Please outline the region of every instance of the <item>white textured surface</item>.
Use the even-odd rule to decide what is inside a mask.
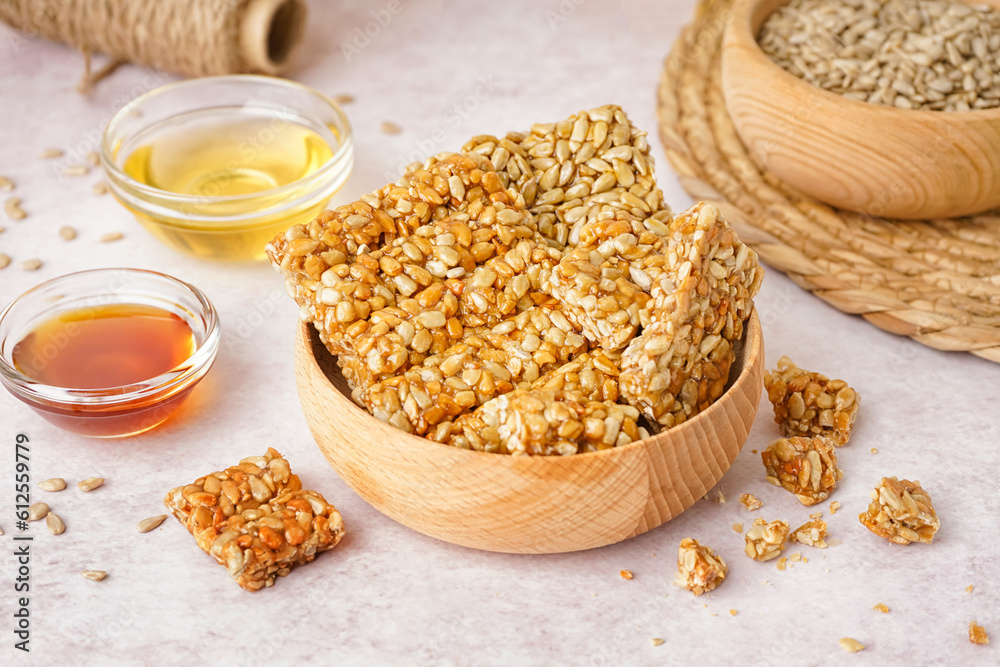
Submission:
[[[201,286],[221,311],[225,334],[217,365],[177,418],[151,434],[118,442],[87,440],[59,432],[4,393],[0,398],[0,552],[0,664],[295,664],[307,659],[340,664],[547,664],[624,665],[663,663],[768,665],[997,664],[1000,660],[1000,498],[997,494],[1000,367],[967,355],[931,351],[834,310],[771,270],[758,300],[770,363],[787,353],[798,363],[848,380],[864,398],[852,443],[838,452],[846,475],[833,496],[844,508],[827,521],[840,545],[824,551],[794,547],[810,560],[784,571],[748,560],[731,525],[761,516],[801,524],[810,512],[785,492],[765,484],[757,455],[776,434],[766,399],[744,451],[719,486],[728,503],[701,501],[683,516],[640,538],[601,550],[557,556],[509,556],[471,551],[425,538],[383,517],[347,489],[322,458],[301,416],[291,367],[296,310],[267,265],[209,265],[160,247],[110,198],[90,195],[91,178],[64,179],[36,156],[44,147],[79,147],[83,154],[120,103],[172,77],[126,66],[85,99],[74,91],[82,59],[67,47],[21,39],[0,26],[0,173],[15,179],[29,217],[21,222],[1,221],[0,248],[16,262],[0,273],[0,304],[39,282],[72,270],[125,264],[164,271]],[[662,57],[691,11],[691,0],[625,4],[563,0],[509,3],[338,3],[314,1],[307,42],[292,76],[329,93],[351,92],[358,100],[346,107],[357,137],[357,169],[336,203],[378,187],[409,158],[456,147],[474,133],[501,133],[612,101],[624,106],[638,126],[654,130],[654,92]],[[307,487],[317,489],[342,510],[350,534],[337,549],[257,595],[239,589],[172,518],[150,535],[135,532],[136,521],[161,512],[165,490],[270,447],[284,451]],[[33,482],[60,475],[72,485],[59,495],[32,490],[64,518],[68,530],[58,538],[32,523],[31,656],[13,650],[13,438],[19,431],[31,435]],[[943,525],[933,545],[893,546],[867,532],[855,518],[882,474],[920,479],[933,498]],[[716,548],[730,564],[730,577],[715,593],[699,598],[672,586],[677,543],[690,535]],[[340,42],[390,6],[399,12],[348,63]],[[677,209],[689,204],[651,136],[664,194]],[[994,646],[970,645],[966,625],[975,618],[992,634]],[[74,483],[92,474],[108,478],[105,485],[87,496]],[[843,654],[836,640],[851,635],[869,647],[858,655]],[[749,514],[735,500],[749,491],[764,500],[763,510]],[[36,255],[47,262],[39,272],[22,272],[15,263]],[[64,222],[76,226],[81,237],[67,244],[55,232]],[[98,235],[116,229],[127,234],[118,244],[96,245]],[[98,584],[78,576],[83,569],[106,569],[110,576]],[[395,137],[379,133],[382,120],[393,120],[406,130]],[[871,610],[878,601],[892,608],[887,616]],[[636,573],[630,582],[618,577],[624,567]]]

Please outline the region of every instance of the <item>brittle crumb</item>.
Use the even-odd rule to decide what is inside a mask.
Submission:
[[[717,497],[714,499],[720,504],[725,504],[727,500],[721,490],[717,492]]]
[[[653,638],[652,637],[651,642],[654,647],[656,646],[660,646],[664,644],[664,640],[661,638]]]
[[[623,579],[628,580],[629,580],[633,579],[634,575],[633,574],[630,570],[624,569],[620,571],[620,575]]]
[[[870,450],[872,454],[876,454],[880,451],[877,448],[873,447]]]
[[[745,506],[747,510],[754,511],[762,507],[761,501],[752,494],[745,494],[747,493],[739,495],[739,502]]]
[[[745,535],[745,552],[750,558],[760,561],[766,561],[777,557],[784,548],[789,531],[789,525],[779,519],[769,523],[759,517]]]
[[[864,650],[865,646],[853,638],[845,637],[839,640],[840,647],[845,651],[851,653],[855,653]]]
[[[743,531],[743,524],[738,522],[732,525],[732,529],[736,532],[738,533],[742,533]]]
[[[789,557],[790,562],[801,562],[802,558],[801,554],[800,552],[796,552]]]
[[[873,610],[883,613],[889,613],[889,609],[888,606],[881,602],[873,605]]]
[[[738,615],[738,611],[735,609],[730,609],[729,612],[731,616],[735,616]]]
[[[678,551],[678,571],[675,577],[675,584],[684,587],[699,596],[704,593],[713,590],[725,579],[728,569],[724,560],[709,547],[701,545],[694,538],[686,538],[681,541]]]
[[[969,639],[972,643],[984,645],[990,643],[988,635],[983,627],[979,625],[973,620],[969,625]]]
[[[822,517],[822,513],[820,510],[809,515],[810,520],[811,519],[818,519]]]
[[[967,593],[972,593],[974,589],[974,585],[970,585],[964,589]]]
[[[787,557],[782,557],[778,559],[776,566],[779,571],[786,571],[787,565]]]
[[[839,508],[841,507],[841,503],[838,501],[833,501],[830,505],[830,511],[831,515],[836,513]]]
[[[825,540],[827,536],[827,524],[819,518],[815,518],[795,529],[789,537],[789,541],[802,543],[808,546],[819,548],[826,548],[829,546]]]

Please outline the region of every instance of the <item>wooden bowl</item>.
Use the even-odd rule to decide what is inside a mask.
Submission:
[[[298,389],[305,416],[316,442],[340,477],[360,496],[389,517],[417,531],[451,543],[491,551],[519,553],[553,553],[580,550],[612,544],[649,531],[684,511],[713,487],[734,461],[751,428],[762,391],[764,353],[760,323],[755,312],[749,322],[742,351],[738,355],[726,393],[704,413],[659,435],[618,448],[564,457],[514,457],[452,448],[400,431],[378,420],[354,404],[338,368],[311,326],[302,324],[297,332],[295,360]]]
[[[849,99],[805,82],[772,62],[759,46],[755,38],[765,19],[788,0],[736,0],[726,28],[722,56],[722,85],[726,106],[740,137],[760,166],[803,192],[832,205],[875,216],[912,219],[967,215],[1000,206],[1000,109],[960,112],[903,110]],[[1000,0],[989,0],[988,4],[1000,6]]]

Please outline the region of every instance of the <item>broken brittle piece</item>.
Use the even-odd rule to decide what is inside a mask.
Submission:
[[[651,323],[629,343],[622,357],[621,391],[624,398],[641,409],[645,416],[660,426],[668,428],[687,420],[708,407],[723,393],[735,355],[732,347],[742,338],[744,321],[750,316],[753,298],[759,289],[763,272],[753,251],[741,242],[715,206],[701,202],[672,220],[666,252],[666,271],[650,290],[653,301],[650,311]]]
[[[776,370],[765,374],[765,387],[774,409],[775,421],[785,437],[803,437],[828,436],[839,446],[847,444],[859,408],[860,396],[842,380],[831,380],[824,375],[799,368],[786,356],[779,359]]]
[[[167,494],[164,503],[194,537],[199,547],[222,564],[241,587],[250,591],[272,586],[277,576],[285,576],[296,566],[311,562],[317,553],[333,548],[344,535],[344,526],[339,512],[318,493],[302,489],[298,477],[292,474],[286,460],[272,448],[263,456],[246,458],[238,465],[200,478],[193,484],[175,488]]]
[[[824,539],[828,536],[827,529],[827,524],[818,518],[809,521],[792,531],[788,540],[819,548],[826,548],[829,546]]]
[[[914,542],[930,543],[940,526],[940,522],[933,507],[930,496],[921,487],[918,481],[899,480],[895,477],[883,477],[880,483],[871,493],[872,501],[867,510],[859,515],[859,520],[872,532],[894,543],[905,545]]]
[[[752,494],[741,494],[738,499],[739,502],[744,505],[745,508],[750,511],[754,511],[762,507],[761,501]]]
[[[842,475],[842,471],[837,468],[837,457],[832,442],[824,438],[794,438],[778,439],[766,448],[761,454],[766,473],[766,480],[773,485],[781,487],[794,494],[803,505],[809,506],[826,499]]]
[[[968,633],[970,642],[982,645],[989,644],[990,642],[988,635],[985,629],[974,621],[969,623],[969,629]]]
[[[722,557],[715,554],[711,548],[700,544],[694,538],[684,538],[679,545],[678,556],[678,571],[675,578],[675,584],[684,587],[699,596],[706,592],[713,590],[725,579],[728,569]]]
[[[777,557],[784,548],[789,531],[789,525],[779,520],[768,522],[759,517],[745,535],[745,553],[752,559],[760,561],[767,561]]]

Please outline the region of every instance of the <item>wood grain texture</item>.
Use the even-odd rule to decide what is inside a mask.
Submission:
[[[801,191],[830,204],[874,216],[910,219],[961,216],[980,212],[1000,205],[1000,109],[964,112],[904,110],[852,100],[802,81],[770,60],[758,46],[755,37],[765,18],[788,0],[736,0],[724,36],[722,56],[722,86],[729,113],[742,141],[757,164]],[[990,0],[987,4],[1000,6],[1000,0]]]
[[[754,311],[726,393],[706,411],[687,422],[652,438],[610,450],[564,457],[513,457],[456,449],[399,431],[376,419],[353,403],[333,359],[319,342],[312,326],[300,325],[296,339],[295,362],[298,390],[306,419],[316,441],[334,469],[355,492],[387,516],[419,532],[455,544],[491,551],[518,553],[559,553],[609,545],[652,530],[687,509],[717,483],[736,457],[751,428],[762,392],[764,352],[759,319]]]

